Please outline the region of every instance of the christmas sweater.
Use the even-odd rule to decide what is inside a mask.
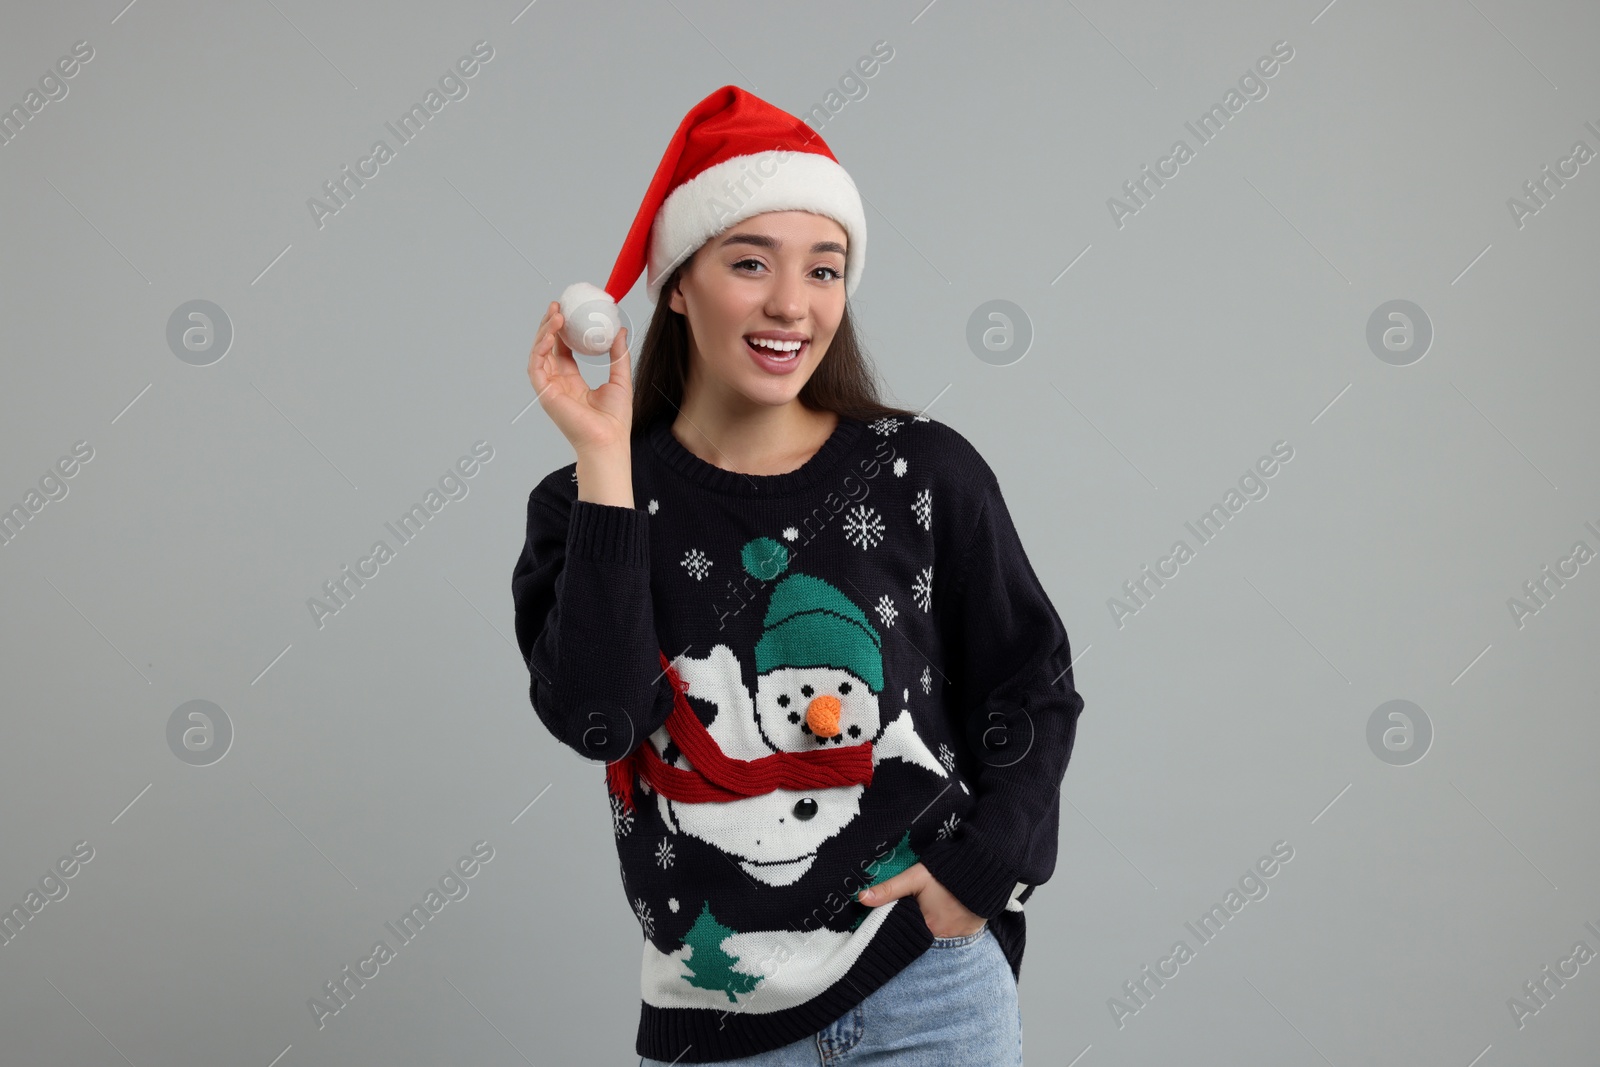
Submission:
[[[835,1021],[929,948],[934,939],[912,895],[872,908],[854,895],[919,862],[968,909],[985,918],[1019,979],[1025,936],[1023,904],[1055,868],[1062,783],[1081,709],[1066,631],[1027,558],[993,471],[964,436],[924,415],[871,421],[842,417],[824,446],[794,472],[752,476],[718,468],[687,451],[661,419],[632,440],[633,508],[578,501],[575,462],[550,473],[529,493],[526,540],[513,572],[514,621],[536,715],[559,742],[603,764],[624,895],[643,933],[638,1055],[698,1064],[752,1055],[808,1037]]]

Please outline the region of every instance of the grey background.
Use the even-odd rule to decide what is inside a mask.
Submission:
[[[1600,962],[1590,962],[1520,1028],[1507,1002],[1581,940],[1600,952],[1596,694],[1600,564],[1589,563],[1520,628],[1506,602],[1600,526],[1595,407],[1600,161],[1590,163],[1519,229],[1506,202],[1600,123],[1600,10],[1591,4],[1486,0],[1017,4],[652,4],[240,5],[8,4],[0,34],[0,102],[10,107],[79,39],[95,56],[0,154],[1,505],[11,507],[80,439],[95,455],[1,553],[4,743],[0,748],[0,902],[10,909],[79,840],[95,855],[0,954],[0,1059],[7,1064],[634,1064],[640,933],[620,888],[600,769],[562,750],[533,716],[513,635],[509,575],[522,542],[526,492],[571,451],[532,398],[525,361],[541,310],[571,280],[603,282],[668,136],[695,100],[731,81],[798,115],[821,103],[880,39],[894,54],[820,129],[869,202],[870,261],[854,306],[893,398],[959,428],[994,465],[1036,569],[1069,627],[1086,707],[1064,790],[1059,866],[1033,897],[1021,992],[1029,1063],[1592,1064],[1596,1057]],[[469,887],[320,1031],[307,1004],[478,840],[496,850]],[[419,537],[319,630],[306,605],[480,439],[494,455]],[[1224,130],[1119,229],[1106,201],[1282,39],[1295,54]],[[426,128],[320,230],[305,204],[482,39],[495,54]],[[1118,1026],[1108,1004],[1280,840],[1295,858],[1137,1014]],[[1107,605],[1281,439],[1295,454],[1226,528],[1120,628]],[[1367,317],[1394,298],[1416,302],[1435,330],[1424,359],[1394,367],[1367,347]],[[223,359],[194,367],[167,346],[168,317],[197,298],[223,308],[235,335]],[[214,701],[234,730],[224,759],[194,767],[168,748],[168,719],[189,700]],[[1023,308],[1034,339],[1024,358],[996,367],[967,348],[969,316],[997,298]],[[1373,710],[1398,698],[1422,708],[1433,734],[1424,758],[1395,767],[1367,744]],[[623,305],[641,328],[651,310],[640,283]]]

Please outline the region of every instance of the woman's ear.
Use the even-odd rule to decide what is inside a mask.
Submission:
[[[700,249],[696,249],[688,258],[675,269],[664,288],[668,295],[668,305],[671,310],[686,316],[686,303],[681,291],[682,280],[698,258]]]

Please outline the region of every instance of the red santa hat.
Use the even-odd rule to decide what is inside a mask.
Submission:
[[[622,322],[617,307],[645,269],[647,293],[653,304],[670,273],[709,239],[744,219],[770,211],[804,210],[835,219],[848,233],[844,286],[848,297],[860,282],[866,251],[865,216],[857,187],[816,131],[799,119],[734,85],[722,86],[700,101],[682,120],[659,163],[604,289],[582,281],[567,287],[560,297],[564,339],[574,351],[593,356],[608,351]]]

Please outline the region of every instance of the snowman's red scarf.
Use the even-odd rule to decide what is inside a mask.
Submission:
[[[667,765],[647,739],[625,758],[606,764],[608,790],[619,798],[625,811],[633,811],[633,779],[637,775],[669,799],[688,803],[725,802],[764,794],[779,788],[801,790],[871,783],[873,769],[872,742],[803,752],[778,752],[749,761],[726,756],[691,708],[686,697],[688,683],[684,682],[663,652],[658,654],[674,692],[674,706],[666,721],[667,732],[692,765],[693,770]]]

